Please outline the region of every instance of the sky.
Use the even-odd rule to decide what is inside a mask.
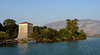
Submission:
[[[0,23],[4,23],[2,22],[6,19],[12,19],[16,20],[16,22],[17,24],[25,21],[33,23],[33,25],[37,26],[35,25],[41,26],[46,24],[49,23],[60,21],[68,19],[75,19],[73,18],[82,19],[87,19],[100,20],[100,0],[0,0]]]

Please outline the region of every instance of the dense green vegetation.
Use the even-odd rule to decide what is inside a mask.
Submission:
[[[15,20],[11,19],[8,19],[4,20],[3,24],[0,23],[0,32],[1,30],[0,35],[1,35],[3,36],[0,36],[0,40],[1,39],[3,40],[6,39],[12,39],[17,37],[18,33],[18,25],[17,25]],[[7,36],[4,35],[7,33]],[[5,37],[3,38],[2,38],[1,37]]]
[[[82,40],[80,39],[86,39],[86,35],[87,36],[85,32],[82,30],[79,31],[78,22],[80,20],[76,19],[72,20],[68,19],[65,21],[67,21],[67,25],[66,28],[61,29],[58,31],[54,29],[50,28],[45,27],[47,26],[42,27],[36,26],[33,27],[33,32],[29,37],[36,39],[34,40],[43,41],[59,41],[72,40],[70,41],[75,40],[80,40],[78,39]]]
[[[33,33],[31,33],[28,37],[40,42],[42,42],[47,41],[45,42],[50,41],[62,41],[71,40],[72,41],[73,40],[86,39],[86,35],[87,36],[85,32],[82,30],[79,31],[78,22],[80,20],[76,19],[72,20],[68,19],[65,21],[67,21],[66,25],[67,23],[66,28],[60,29],[58,32],[56,29],[48,28],[45,26],[41,27],[37,26],[33,26]],[[4,21],[2,25],[0,22],[0,39],[4,39],[2,40],[9,39],[13,39],[17,37],[18,33],[18,25],[17,25],[15,20],[11,19],[7,19],[5,20]]]
[[[40,41],[54,41],[58,39],[59,37],[59,32],[57,30],[50,28],[48,28],[45,26],[42,27],[36,26],[33,27],[33,33],[28,37],[35,38],[35,40]]]
[[[0,31],[0,40],[4,40],[9,38],[9,35],[5,32]]]
[[[68,19],[67,20],[66,19],[67,23],[66,29],[67,31],[66,35],[68,40],[73,40],[82,39],[86,39],[86,35],[87,36],[85,32],[82,30],[79,31],[78,22],[80,20],[76,19],[72,20]]]

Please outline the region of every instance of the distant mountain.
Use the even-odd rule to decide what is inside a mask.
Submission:
[[[84,30],[88,35],[93,35],[100,34],[100,21],[88,19],[80,19],[79,24],[79,28]],[[58,30],[66,27],[66,21],[57,21],[59,22],[50,23],[43,26],[47,26],[49,29],[49,27],[55,29],[57,29]]]

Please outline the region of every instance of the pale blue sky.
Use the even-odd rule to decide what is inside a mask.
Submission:
[[[0,22],[3,22],[4,20],[9,18],[12,19],[16,20],[17,23],[20,23],[26,21],[33,23],[35,25],[39,25],[39,26],[49,23],[59,21],[66,20],[67,18],[74,19],[72,18],[85,19],[93,19],[100,20],[100,0],[0,0]]]

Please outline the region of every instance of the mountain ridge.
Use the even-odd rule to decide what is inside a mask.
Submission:
[[[93,35],[100,34],[100,20],[96,20],[88,19],[80,19],[78,23],[79,23],[78,27],[79,25],[79,29],[83,29],[87,34],[88,35]],[[50,23],[43,25],[46,26],[49,28],[52,28],[58,30],[66,27],[66,21],[60,21],[56,22]]]

